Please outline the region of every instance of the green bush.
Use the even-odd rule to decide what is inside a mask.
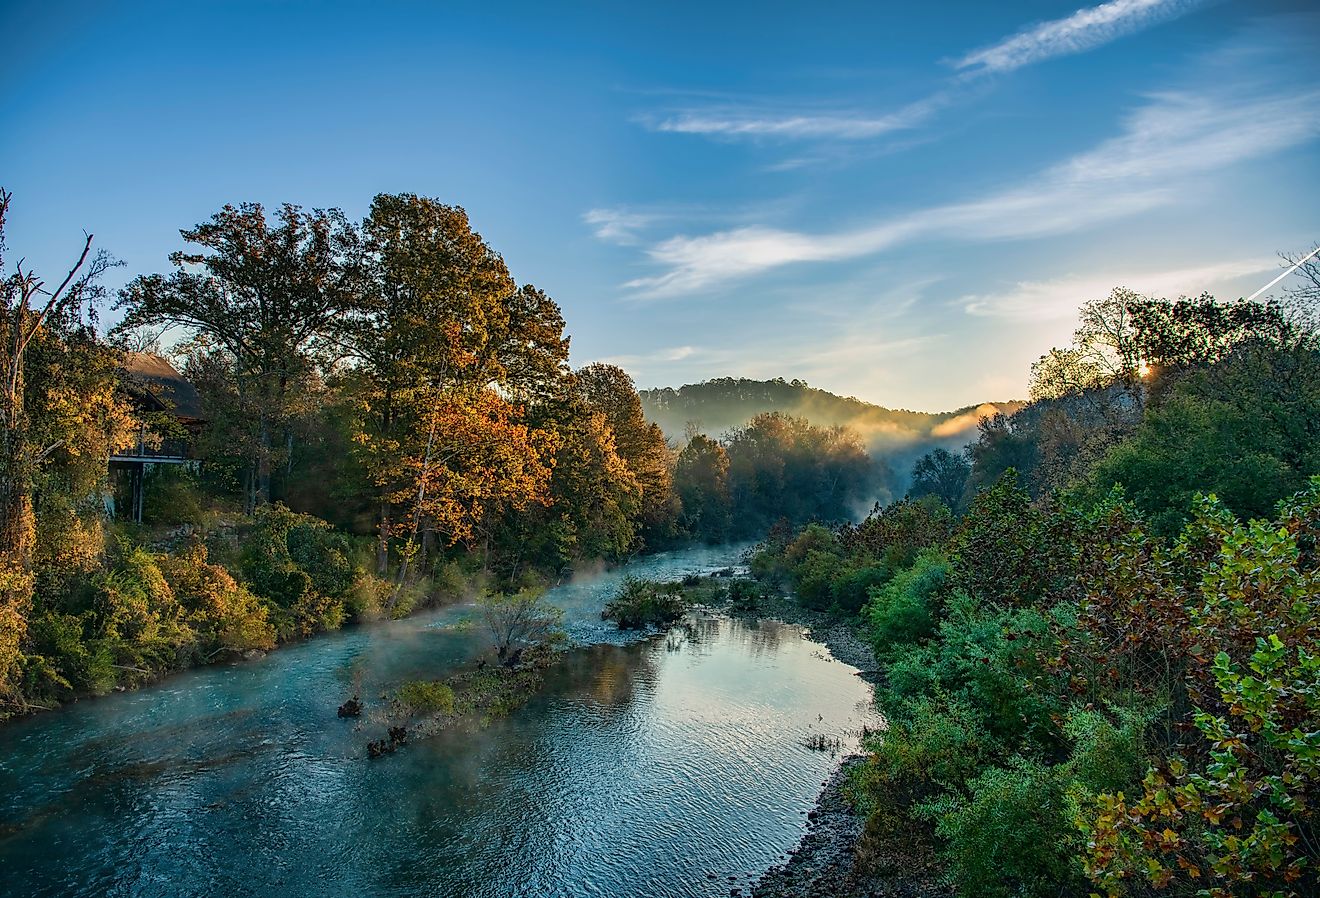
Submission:
[[[792,571],[792,582],[798,600],[807,607],[816,610],[826,610],[834,604],[834,583],[842,564],[840,557],[828,551],[811,549]]]
[[[187,615],[187,623],[198,633],[203,662],[223,652],[238,653],[273,648],[277,634],[269,620],[269,611],[254,594],[240,584],[221,566],[208,563],[205,545],[194,543],[179,553],[159,558],[160,569]]]
[[[883,586],[890,581],[890,572],[888,566],[864,564],[860,566],[841,568],[837,574],[832,585],[833,606],[839,611],[850,614],[858,613],[868,601],[872,590]]]
[[[453,714],[455,707],[455,694],[453,689],[445,683],[438,681],[411,681],[403,684],[395,691],[394,698],[398,705],[408,714],[435,713]]]
[[[879,658],[889,658],[896,646],[917,642],[932,636],[936,627],[938,610],[949,573],[949,564],[943,556],[934,552],[927,552],[917,558],[913,566],[901,572],[884,586],[870,591],[870,600],[866,608],[866,618],[870,626],[871,639]]]
[[[51,674],[45,683],[32,685],[39,687],[37,694],[63,699],[83,693],[101,694],[113,688],[118,679],[113,653],[106,640],[88,637],[87,632],[92,624],[90,612],[78,615],[49,612],[33,620],[29,629],[31,653],[47,660]]]
[[[353,546],[351,540],[324,521],[293,512],[280,503],[258,508],[249,531],[246,535],[240,559],[243,578],[256,593],[270,600],[275,605],[273,620],[281,640],[308,636],[321,631],[337,629],[345,618],[344,600],[354,590],[359,571],[353,561]]]
[[[659,583],[628,577],[624,581],[617,596],[607,603],[601,615],[603,619],[614,620],[621,629],[639,629],[667,626],[682,616],[690,608],[679,583]]]
[[[1074,822],[1075,809],[1067,797],[1063,781],[1053,768],[1036,761],[1014,756],[1007,766],[988,769],[967,783],[967,797],[951,793],[922,807],[918,813],[936,821],[936,832],[946,841],[942,853],[948,876],[960,895],[994,898],[1044,898],[1084,891],[1079,855],[1081,844]]]
[[[1072,744],[1067,769],[1078,787],[1087,795],[1137,788],[1142,779],[1148,758],[1146,732],[1158,712],[1156,707],[1144,704],[1134,707],[1110,704],[1106,713],[1092,708],[1079,708],[1072,711],[1063,729]]]

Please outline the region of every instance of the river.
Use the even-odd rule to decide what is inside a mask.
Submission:
[[[784,857],[804,832],[807,812],[838,757],[803,744],[814,733],[840,739],[848,752],[863,725],[875,725],[867,684],[794,625],[697,613],[668,634],[630,641],[598,617],[624,573],[664,579],[711,571],[736,562],[737,549],[699,549],[649,556],[622,570],[579,579],[551,591],[547,599],[565,609],[565,627],[578,644],[527,706],[481,730],[450,730],[377,761],[366,761],[364,743],[379,734],[335,717],[357,671],[368,697],[407,677],[439,677],[485,647],[479,629],[453,626],[473,612],[462,604],[395,622],[358,627],[281,649],[260,660],[188,671],[147,688],[84,702],[0,727],[0,893],[18,896],[615,896],[727,896]]]

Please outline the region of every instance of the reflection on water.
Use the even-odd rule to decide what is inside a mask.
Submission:
[[[867,686],[793,626],[696,614],[665,636],[628,644],[598,622],[599,609],[619,578],[611,575],[557,589],[551,599],[567,608],[569,627],[591,646],[574,651],[529,706],[479,732],[448,731],[377,763],[362,759],[365,735],[334,716],[355,666],[365,671],[368,697],[402,675],[433,675],[482,649],[479,635],[442,629],[465,614],[462,609],[333,636],[282,650],[259,663],[191,672],[154,688],[85,704],[0,729],[0,893],[19,895],[728,895],[732,875],[742,886],[798,841],[809,808],[834,759],[800,745],[813,732],[844,737],[845,748],[869,719]],[[670,576],[727,565],[730,556],[703,549],[649,560],[645,576]]]

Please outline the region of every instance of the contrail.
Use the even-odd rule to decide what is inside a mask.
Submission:
[[[1320,245],[1316,245],[1318,246],[1267,284],[1248,297],[1245,301],[1249,302],[1255,299],[1264,292],[1274,286],[1286,277],[1294,272],[1313,257],[1320,253]]]

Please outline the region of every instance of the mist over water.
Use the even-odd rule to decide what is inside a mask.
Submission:
[[[364,743],[378,734],[335,717],[357,666],[369,701],[402,678],[440,675],[484,648],[482,634],[448,627],[472,611],[462,606],[288,646],[259,662],[186,672],[152,688],[84,703],[0,728],[0,893],[11,895],[529,895],[727,895],[734,879],[743,887],[796,843],[805,826],[805,814],[837,759],[801,744],[816,732],[842,739],[846,751],[864,724],[874,725],[868,685],[795,626],[696,614],[666,635],[629,642],[598,616],[624,571],[580,578],[551,592],[571,634],[580,643],[528,706],[482,730],[450,730],[374,763],[365,760]],[[653,555],[626,571],[640,576],[671,577],[723,567],[738,560],[736,547]]]

